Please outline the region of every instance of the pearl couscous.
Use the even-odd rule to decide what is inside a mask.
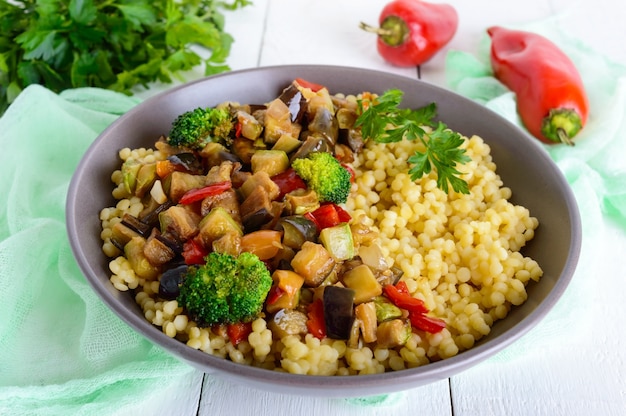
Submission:
[[[189,317],[176,299],[166,300],[159,297],[159,276],[140,275],[111,239],[113,227],[127,214],[138,216],[146,207],[146,198],[163,199],[163,184],[158,180],[144,197],[130,195],[125,188],[121,169],[113,172],[111,179],[116,186],[112,193],[119,203],[101,210],[103,251],[110,259],[111,282],[116,289],[132,293],[148,321],[162,329],[163,333],[201,351],[239,363],[295,374],[324,375],[350,375],[379,373],[416,367],[454,356],[473,347],[476,342],[489,334],[494,322],[505,318],[512,307],[521,304],[527,300],[526,284],[540,279],[542,271],[536,261],[519,252],[533,237],[539,222],[526,208],[510,203],[511,190],[502,183],[490,154],[490,148],[479,136],[467,137],[463,145],[472,161],[459,167],[470,188],[470,194],[441,191],[433,173],[415,181],[409,177],[408,157],[422,144],[406,141],[388,144],[366,142],[362,150],[355,154],[351,165],[354,172],[351,194],[344,206],[354,221],[369,228],[377,237],[377,243],[389,267],[398,269],[411,295],[423,301],[431,315],[445,321],[445,328],[438,332],[413,331],[402,345],[388,346],[359,339],[357,343],[326,337],[320,339],[311,334],[277,334],[272,331],[268,314],[262,312],[251,324],[251,331],[245,340],[235,344],[231,342],[223,326],[201,327]],[[160,149],[126,149],[118,152],[122,162],[132,159],[144,163],[154,163],[167,157]],[[301,295],[303,301],[314,295],[311,289]],[[355,101],[356,97],[350,96],[346,100]]]

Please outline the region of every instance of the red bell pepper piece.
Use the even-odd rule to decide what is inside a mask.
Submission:
[[[388,284],[384,286],[383,290],[387,297],[398,307],[406,310],[410,312],[414,312],[422,314],[429,312],[428,308],[427,308],[422,300],[413,297],[407,292],[400,291],[396,286]]]
[[[285,293],[283,289],[281,289],[278,285],[274,285],[270,290],[267,296],[266,301],[267,304],[270,305],[274,303]]]
[[[319,230],[330,227],[332,227],[345,222],[349,222],[351,218],[350,214],[337,204],[331,203],[325,203],[320,205],[320,207],[313,211],[305,214],[305,217],[314,222]]]
[[[252,332],[252,322],[246,323],[236,323],[228,324],[226,330],[229,338],[232,344],[236,346],[241,342],[247,339],[248,335]]]
[[[321,231],[320,225],[317,221],[317,220],[313,215],[311,212],[306,212],[303,216],[314,223],[319,232],[320,229]]]
[[[195,202],[200,201],[207,197],[212,196],[218,195],[227,190],[231,189],[232,185],[231,181],[226,181],[214,184],[213,184],[200,188],[193,189],[185,193],[180,199],[179,203],[184,204],[190,204]]]
[[[422,300],[412,297],[405,282],[401,281],[394,285],[385,285],[383,289],[385,294],[391,301],[396,306],[409,312],[408,318],[413,326],[423,331],[431,333],[438,333],[446,327],[446,323],[441,319],[424,315],[429,312]]]
[[[404,67],[415,67],[428,61],[452,39],[458,27],[458,14],[452,5],[440,3],[434,3],[417,0],[394,0],[387,4],[382,10],[379,16],[380,27],[374,27],[361,22],[360,28],[378,35],[377,42],[377,48],[379,53],[385,60],[394,65]]]
[[[336,211],[339,219],[339,223],[350,222],[352,218],[348,212],[344,210],[341,206],[334,204],[333,204]]]
[[[409,319],[412,325],[417,328],[423,331],[431,333],[437,333],[441,331],[446,327],[446,323],[441,319],[435,317],[431,317],[421,313],[409,313]]]
[[[517,110],[523,123],[530,133],[538,139],[548,144],[561,143],[573,145],[571,140],[585,125],[588,115],[588,98],[580,75],[576,67],[569,57],[553,43],[545,37],[531,32],[511,30],[500,27],[491,27],[487,31],[492,41],[490,58],[495,77],[516,94]]]
[[[405,281],[398,281],[395,286],[398,291],[405,294],[409,294],[408,286],[407,285]]]
[[[192,239],[185,242],[183,246],[182,256],[183,256],[186,265],[194,265],[205,264],[204,258],[208,255],[208,251],[199,243]]]
[[[328,227],[332,227],[339,224],[339,216],[337,211],[333,203],[326,203],[328,204],[323,204],[318,208],[310,213],[315,219],[316,224],[319,224],[318,229],[321,230]]]
[[[307,327],[309,332],[318,339],[322,339],[326,337],[326,328],[324,315],[323,304],[321,299],[317,299],[308,306],[307,311],[308,320],[307,321]]]
[[[304,88],[308,88],[312,90],[314,92],[316,92],[324,88],[325,88],[325,86],[311,82],[308,81],[301,78],[296,78],[295,81],[298,85]]]
[[[306,189],[307,185],[301,177],[297,175],[294,169],[290,168],[287,170],[272,177],[271,178],[274,183],[278,186],[280,191],[278,199],[281,199],[284,195],[297,189]]]

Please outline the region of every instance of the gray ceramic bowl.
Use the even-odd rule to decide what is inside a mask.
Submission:
[[[212,372],[248,385],[271,391],[327,397],[351,397],[387,393],[407,389],[449,377],[482,361],[508,346],[529,331],[550,311],[567,287],[577,264],[581,242],[581,226],[576,202],[564,177],[542,148],[522,130],[480,105],[441,88],[409,78],[362,69],[326,66],[283,66],[253,69],[227,73],[177,87],[145,101],[121,117],[103,132],[86,152],[71,182],[67,199],[67,226],[73,252],[82,271],[100,298],[132,328],[177,357],[206,372]],[[131,294],[117,291],[109,282],[108,260],[101,250],[99,210],[112,204],[110,174],[119,164],[117,153],[121,147],[151,146],[160,135],[167,132],[173,119],[181,113],[198,106],[215,105],[224,101],[261,103],[273,98],[297,76],[326,86],[333,92],[356,93],[366,90],[379,93],[391,88],[399,88],[405,92],[404,104],[416,108],[436,101],[440,118],[452,128],[466,135],[478,134],[491,146],[493,158],[504,183],[513,190],[513,202],[527,206],[541,223],[535,237],[525,249],[525,253],[538,261],[545,273],[539,283],[528,286],[528,300],[522,306],[514,308],[508,316],[494,325],[490,334],[469,350],[451,358],[414,369],[376,375],[331,377],[294,375],[253,368],[208,355],[167,336],[146,320]]]

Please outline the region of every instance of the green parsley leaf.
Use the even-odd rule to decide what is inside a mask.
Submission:
[[[440,189],[447,190],[450,184],[455,192],[467,194],[469,191],[468,184],[460,178],[461,173],[456,167],[457,163],[466,163],[471,160],[465,153],[465,149],[460,148],[464,141],[461,135],[447,130],[446,125],[440,122],[435,130],[428,134],[427,144],[425,153],[417,152],[407,160],[414,166],[409,170],[412,179],[416,180],[423,176],[430,173],[432,164],[438,173],[437,180],[437,184]]]
[[[207,75],[229,70],[226,60],[229,55],[233,38],[224,31],[224,10],[233,10],[251,4],[248,0],[235,0],[231,2],[215,0],[15,0],[10,2],[0,0],[0,115],[4,112],[19,92],[31,84],[41,84],[55,92],[78,87],[100,87],[131,94],[137,86],[146,86],[155,81],[170,83],[174,78],[183,80],[183,73],[196,66],[204,65]],[[200,45],[208,49],[208,58],[202,55],[193,45]]]
[[[411,165],[409,172],[412,179],[416,180],[432,171],[437,172],[437,186],[448,193],[450,186],[455,192],[469,194],[469,187],[466,181],[461,178],[462,174],[457,168],[457,164],[465,164],[471,160],[462,147],[464,139],[461,135],[448,129],[444,123],[434,121],[437,113],[436,104],[432,103],[419,109],[403,109],[399,108],[403,95],[402,91],[395,89],[390,89],[371,102],[358,101],[360,114],[355,123],[355,127],[360,128],[362,136],[365,140],[371,139],[379,143],[385,143],[398,142],[404,140],[419,140],[425,147],[425,152],[417,152],[407,160]]]
[[[98,12],[93,0],[71,0],[68,7],[71,18],[77,23],[87,25],[93,22],[97,17],[97,12]]]
[[[143,32],[143,26],[149,26],[153,25],[157,22],[157,18],[155,14],[155,10],[148,4],[140,2],[128,4],[120,4],[116,6],[121,12],[125,20],[129,23],[133,30],[140,32]]]

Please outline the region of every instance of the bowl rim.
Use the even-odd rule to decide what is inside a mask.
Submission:
[[[276,65],[237,70],[210,76],[175,86],[146,99],[119,117],[101,132],[90,145],[80,161],[71,179],[66,198],[66,228],[72,251],[80,269],[91,287],[112,312],[138,333],[177,358],[208,373],[214,372],[226,378],[245,383],[264,390],[279,391],[310,396],[337,397],[356,397],[401,391],[450,377],[489,358],[514,343],[537,325],[561,298],[574,275],[581,249],[582,231],[580,215],[575,197],[565,177],[545,151],[539,154],[546,159],[542,162],[552,167],[554,179],[563,190],[566,204],[569,208],[572,238],[564,268],[548,295],[534,310],[497,338],[488,338],[471,348],[452,357],[415,368],[370,375],[348,376],[321,376],[299,375],[268,370],[240,364],[196,350],[177,340],[169,337],[143,317],[125,308],[119,310],[115,296],[97,279],[98,272],[79,245],[80,224],[75,223],[77,205],[79,174],[94,156],[93,149],[111,130],[155,102],[182,89],[187,89],[208,81],[253,72],[284,70],[315,69],[321,72],[349,71],[370,76],[409,79],[441,94],[454,96],[462,105],[473,106],[528,136],[520,127],[484,106],[445,88],[416,79],[379,70],[333,65]]]

